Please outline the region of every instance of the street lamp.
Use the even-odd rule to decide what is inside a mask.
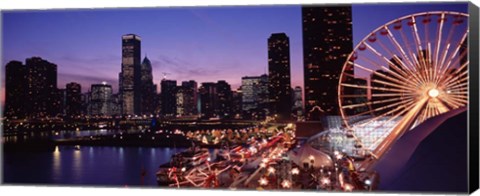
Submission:
[[[268,181],[265,177],[261,177],[258,181],[261,186],[265,186],[268,185]]]
[[[292,183],[288,180],[284,179],[286,180],[283,180],[281,184],[283,188],[291,188]]]
[[[274,174],[276,170],[274,169],[276,168],[270,167],[268,169],[269,174]]]
[[[297,168],[293,168],[291,171],[292,175],[298,175],[299,173],[299,169]]]

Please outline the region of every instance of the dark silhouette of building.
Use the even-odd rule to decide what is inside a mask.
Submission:
[[[284,33],[276,33],[272,34],[268,40],[268,53],[269,75],[268,73],[269,81],[269,89],[268,87],[269,94],[270,108],[270,112],[276,115],[280,119],[290,119],[291,115],[292,104],[290,68],[290,55],[289,40],[288,36]]]
[[[306,6],[302,7],[303,48],[304,57],[304,79],[305,111],[311,111],[315,106],[319,106],[327,115],[338,115],[339,111],[338,104],[338,89],[337,89],[342,68],[348,56],[353,51],[351,6],[345,6],[340,6],[320,7]]]
[[[141,93],[140,99],[141,103],[140,104],[140,114],[145,115],[149,115],[154,114],[156,106],[156,99],[155,101],[156,95],[156,87],[153,83],[152,66],[150,60],[146,57],[145,56],[141,65],[141,85],[138,87],[142,89],[141,90],[140,95]]]
[[[163,116],[170,117],[174,117],[176,114],[176,97],[177,85],[177,81],[173,80],[169,80],[163,79],[161,82],[161,113]]]
[[[91,115],[106,115],[108,116],[112,114],[112,106],[111,101],[112,93],[112,87],[105,82],[102,82],[102,84],[92,84],[91,87],[91,94],[90,105]]]
[[[218,100],[217,89],[217,85],[216,83],[208,82],[204,82],[206,83],[202,83],[200,89],[199,87],[200,106],[201,118],[207,119],[209,118],[218,117],[217,110],[218,112]]]
[[[81,97],[82,103],[82,115],[85,116],[90,115],[91,113],[90,109],[91,93],[89,89],[87,92],[83,93]]]
[[[237,90],[232,92],[232,117],[236,119],[241,119],[242,117],[242,98],[243,94],[241,90]]]
[[[24,66],[22,62],[18,61],[11,61],[6,65],[5,72],[6,76],[5,85],[5,104],[4,113],[5,117],[10,118],[18,118],[22,119],[22,118],[26,117],[27,113],[26,114],[27,106],[27,70],[26,66]]]
[[[233,96],[230,84],[223,80],[221,80],[216,83],[218,101],[218,105],[216,115],[217,113],[220,118],[231,118],[232,112],[232,102]]]
[[[60,102],[58,94],[57,83],[57,65],[49,62],[39,57],[34,57],[26,59],[27,77],[27,99],[26,103],[27,107],[26,112],[31,117],[38,117],[57,116],[60,112]]]
[[[77,83],[73,82],[66,84],[66,93],[65,108],[66,116],[70,118],[77,117],[75,116],[81,115],[82,111],[81,87],[81,85]]]
[[[119,82],[120,92],[122,99],[122,114],[127,115],[136,114],[140,114],[141,96],[141,39],[138,35],[132,34],[122,35],[122,70],[119,76]]]
[[[197,115],[198,113],[198,87],[197,82],[196,82],[192,80],[188,81],[183,81],[182,84],[182,88],[184,88],[185,95],[186,95],[184,99],[184,107],[185,115],[191,116],[192,115]]]

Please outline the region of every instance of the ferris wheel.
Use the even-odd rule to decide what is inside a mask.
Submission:
[[[412,128],[430,118],[457,108],[465,107],[468,103],[468,51],[467,47],[468,33],[468,14],[456,12],[440,11],[424,12],[402,17],[389,22],[377,28],[360,41],[349,56],[343,67],[338,88],[338,101],[343,122],[349,131],[362,142],[369,141],[367,147],[374,149],[388,134],[395,126],[402,126],[407,131]],[[371,133],[382,128],[386,131],[376,135]]]

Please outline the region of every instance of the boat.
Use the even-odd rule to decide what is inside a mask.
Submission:
[[[158,170],[156,174],[157,178],[157,182],[159,186],[167,186],[171,184],[174,184],[179,181],[183,179],[183,174],[188,173],[191,169],[195,167],[203,164],[210,160],[210,154],[208,150],[203,148],[191,147],[185,151],[172,155],[170,162],[160,165]]]

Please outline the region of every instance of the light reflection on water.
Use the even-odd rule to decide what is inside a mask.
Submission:
[[[8,184],[16,183],[29,184],[27,183],[41,184],[111,186],[139,186],[142,184],[141,177],[141,172],[143,168],[147,173],[143,185],[156,187],[156,173],[160,165],[169,161],[174,152],[179,152],[185,150],[181,148],[157,148],[135,147],[99,147],[81,146],[78,150],[70,146],[57,146],[53,152],[4,152],[4,182]]]

